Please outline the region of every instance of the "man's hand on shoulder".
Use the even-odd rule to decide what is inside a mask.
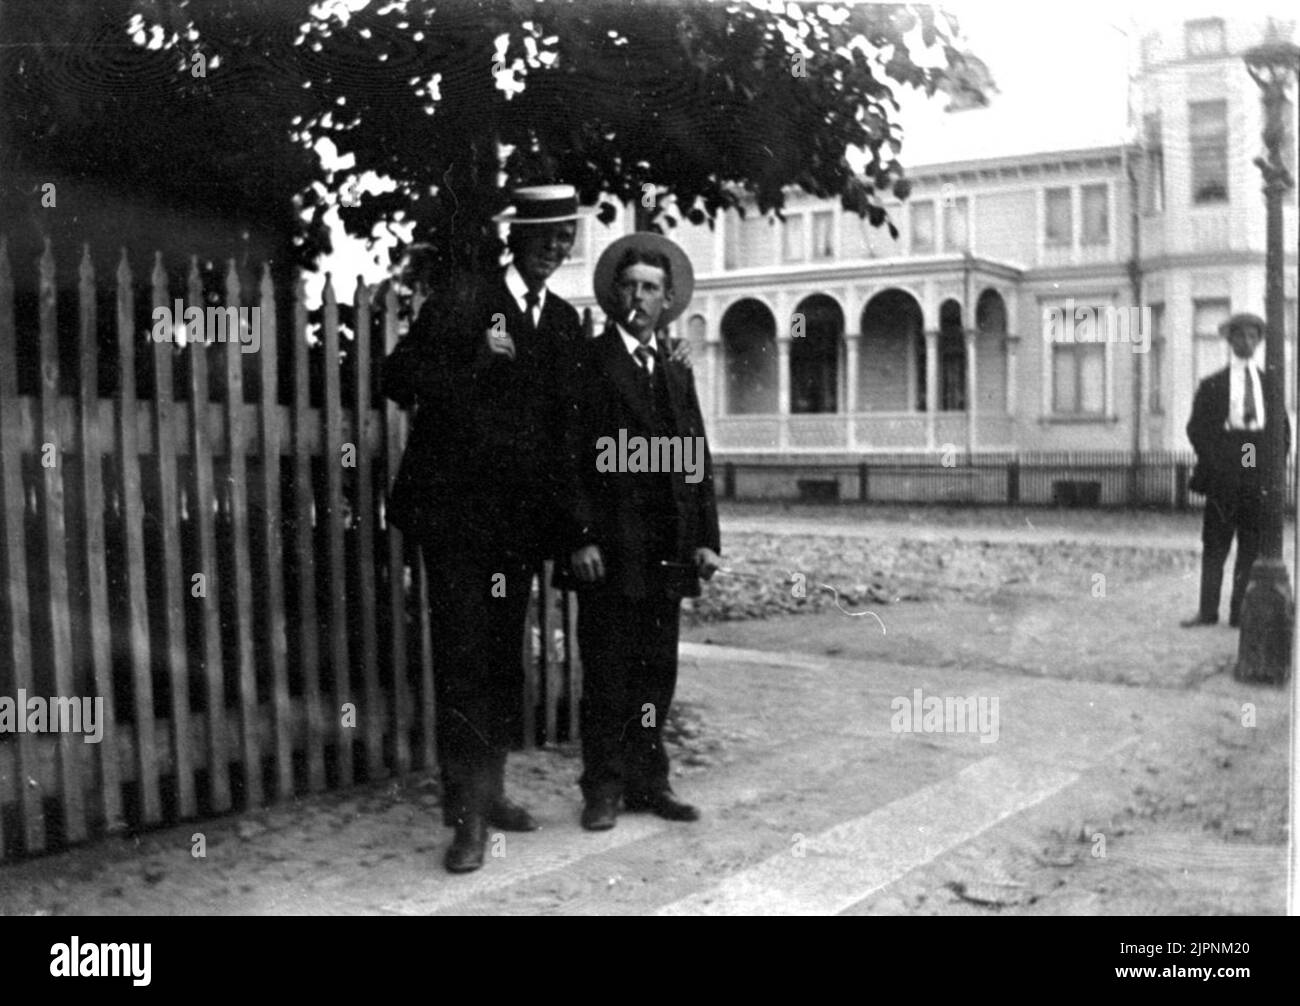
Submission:
[[[669,359],[683,366],[689,370],[693,369],[691,360],[692,352],[689,341],[682,339],[669,339],[670,353]]]

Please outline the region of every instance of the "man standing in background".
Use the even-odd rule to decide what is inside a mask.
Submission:
[[[1186,628],[1217,624],[1224,565],[1235,535],[1237,550],[1229,609],[1229,626],[1237,627],[1251,567],[1259,551],[1262,475],[1259,465],[1264,449],[1267,422],[1286,422],[1288,453],[1290,438],[1288,418],[1265,415],[1264,376],[1253,361],[1267,325],[1258,315],[1243,313],[1231,316],[1220,328],[1220,334],[1228,340],[1233,354],[1229,366],[1204,379],[1197,390],[1187,432],[1198,459],[1189,488],[1206,496],[1202,535],[1203,551],[1198,612],[1180,624]]]

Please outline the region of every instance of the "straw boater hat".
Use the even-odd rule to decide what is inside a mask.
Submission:
[[[514,225],[529,224],[543,224],[573,221],[579,218],[576,190],[574,186],[563,184],[552,184],[514,188],[511,194],[512,206],[494,218],[495,222]]]
[[[1258,328],[1261,336],[1267,334],[1267,325],[1264,319],[1253,313],[1238,313],[1233,315],[1226,321],[1219,326],[1219,334],[1226,339],[1233,329],[1253,326]]]
[[[685,253],[677,244],[662,236],[651,232],[637,232],[620,238],[607,247],[598,260],[593,278],[594,292],[599,305],[608,318],[617,318],[622,312],[614,291],[615,270],[624,253],[630,248],[662,254],[669,260],[672,276],[672,303],[664,311],[659,323],[662,329],[686,311],[693,293],[694,277],[692,264]]]

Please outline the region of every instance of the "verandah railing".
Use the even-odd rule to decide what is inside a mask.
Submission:
[[[153,310],[176,303],[159,260],[142,297],[124,252],[116,269],[111,320],[98,318],[102,297],[88,248],[79,262],[76,326],[61,325],[54,256],[48,246],[39,263],[35,318],[15,311],[13,272],[0,238],[0,693],[24,719],[0,730],[0,858],[49,849],[107,832],[215,814],[435,765],[433,669],[423,570],[417,553],[384,519],[382,499],[403,447],[407,417],[376,394],[373,362],[398,339],[396,294],[373,306],[369,289],[358,283],[347,328],[328,280],[319,325],[311,325],[300,280],[282,320],[267,271],[249,298],[232,262],[226,274],[223,306],[259,310],[260,347],[240,328],[220,342],[151,339]],[[523,655],[522,714],[525,746],[575,737],[580,670],[570,639],[575,610],[543,577]],[[30,720],[18,697],[45,699],[102,699],[101,742]],[[192,261],[182,298],[186,308],[212,306]],[[20,389],[20,378],[33,364],[37,387]]]

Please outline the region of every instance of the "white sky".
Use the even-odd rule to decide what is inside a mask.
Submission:
[[[986,62],[999,89],[987,109],[945,114],[946,97],[939,93],[932,101],[898,88],[906,141],[899,157],[907,167],[952,161],[1112,144],[1123,140],[1127,121],[1127,81],[1130,59],[1135,70],[1141,25],[1166,19],[1179,21],[1200,16],[1289,15],[1289,3],[1275,0],[1119,0],[949,0],[944,6],[957,16],[968,48]],[[358,272],[372,283],[387,274],[361,242],[335,228],[336,253],[322,262],[321,268],[347,280],[343,285],[349,298]],[[322,284],[318,277],[307,285],[313,299]]]

